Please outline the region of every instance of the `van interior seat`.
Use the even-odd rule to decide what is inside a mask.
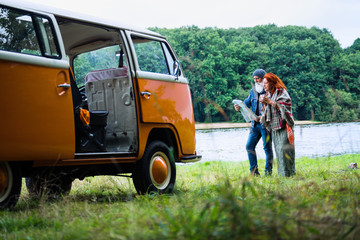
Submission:
[[[136,134],[134,130],[136,127],[136,112],[135,103],[132,97],[132,83],[126,67],[118,67],[120,68],[115,68],[89,72],[85,78],[85,90],[87,97],[89,111],[100,111],[104,110],[108,111],[106,131],[106,138],[105,136],[107,150],[115,152],[124,152],[133,151],[129,149],[135,149],[134,139],[136,138]]]
[[[118,68],[115,68],[100,70],[89,72],[85,77],[85,82],[90,82],[94,81],[110,79],[119,77],[123,77],[128,76],[128,72],[126,67],[122,67]]]
[[[107,124],[107,119],[108,111],[90,111],[90,122],[89,126],[84,125],[80,119],[80,109],[83,108],[84,103],[81,96],[80,92],[76,84],[72,74],[70,74],[70,80],[73,99],[74,113],[75,119],[75,128],[76,148],[76,152],[85,152],[102,151],[106,151],[105,140],[105,128]]]

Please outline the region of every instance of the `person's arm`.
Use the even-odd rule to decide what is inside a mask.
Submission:
[[[249,96],[244,100],[245,105],[249,108],[251,108],[251,102],[252,96],[250,95],[252,95],[250,90]]]

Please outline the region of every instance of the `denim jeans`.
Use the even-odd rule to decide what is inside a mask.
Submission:
[[[272,175],[273,157],[272,144],[271,135],[269,132],[258,123],[256,123],[255,126],[250,128],[250,132],[246,146],[246,148],[248,155],[250,166],[250,170],[252,174],[256,174],[257,175],[259,174],[258,169],[257,158],[255,149],[260,139],[261,138],[262,138],[263,144],[263,148],[265,152],[266,156],[265,175]]]

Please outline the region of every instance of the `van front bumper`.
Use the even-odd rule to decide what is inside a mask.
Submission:
[[[192,155],[190,156],[183,156],[180,160],[180,162],[185,163],[197,162],[201,160],[202,159],[202,155]]]

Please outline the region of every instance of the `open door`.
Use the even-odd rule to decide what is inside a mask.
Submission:
[[[74,120],[68,67],[68,63],[62,55],[60,49],[60,44],[55,34],[55,20],[51,15],[37,14],[5,7],[1,7],[2,14],[0,24],[7,20],[6,24],[0,25],[3,34],[1,38],[7,38],[0,46],[0,65],[1,79],[0,101],[2,105],[0,123],[0,155],[2,159],[10,160],[45,160],[54,161],[74,157],[75,145]],[[21,33],[12,33],[21,29]]]
[[[139,94],[141,114],[141,121],[144,123],[165,123],[173,125],[175,127],[181,142],[182,154],[193,154],[195,150],[195,125],[190,90],[188,80],[179,72],[178,63],[166,41],[163,39],[149,37],[136,34],[130,34],[133,44],[136,57],[137,67],[136,74]]]

